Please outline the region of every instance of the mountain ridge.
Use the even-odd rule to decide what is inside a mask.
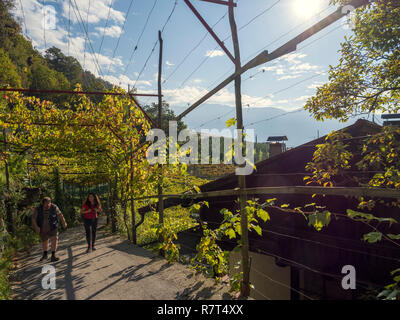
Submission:
[[[310,113],[304,110],[292,112],[296,110],[288,111],[274,107],[243,108],[243,120],[245,129],[254,129],[258,142],[265,142],[269,136],[287,135],[288,139],[287,144],[290,147],[294,147],[330,133],[331,131],[341,129],[352,124],[358,119],[367,117],[361,116],[355,117],[344,123],[334,120],[316,121]],[[198,131],[202,129],[214,129],[221,130],[226,128],[225,121],[236,116],[235,108],[226,105],[214,104],[203,104],[182,119],[188,127],[190,129]],[[184,111],[187,107],[169,106],[177,116]]]

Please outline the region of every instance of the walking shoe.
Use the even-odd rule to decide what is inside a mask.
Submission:
[[[56,255],[52,255],[51,260],[51,262],[56,262],[60,260],[60,258],[55,256]]]
[[[86,252],[86,253],[90,253],[91,251],[91,247],[89,246]]]
[[[96,249],[93,243],[92,248],[92,250],[95,251]]]
[[[42,259],[41,257],[40,261],[47,260],[48,259],[48,255],[47,254],[43,254]]]

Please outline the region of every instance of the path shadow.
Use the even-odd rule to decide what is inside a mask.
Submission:
[[[84,300],[89,300],[97,296],[101,293],[112,287],[122,281],[138,281],[142,279],[153,275],[159,272],[168,268],[168,266],[162,265],[158,270],[149,272],[143,275],[136,275],[136,273],[145,267],[147,267],[154,263],[159,261],[161,258],[156,257],[145,263],[134,266],[130,266],[122,270],[112,274],[108,277],[112,278],[116,278],[116,280],[110,283],[101,289],[89,296]]]
[[[204,281],[199,281],[194,285],[190,288],[186,288],[182,291],[178,293],[177,294],[175,298],[177,300],[196,300],[203,299],[207,300],[211,299],[218,290],[218,288],[214,286],[210,286],[202,288]],[[225,300],[232,300],[232,296],[228,293],[227,294],[226,292],[222,294],[222,299]]]
[[[152,259],[156,257],[158,256],[156,255],[150,251],[148,251],[136,245],[134,245],[128,241],[125,241],[108,247],[128,254]]]

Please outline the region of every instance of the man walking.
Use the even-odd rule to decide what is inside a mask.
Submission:
[[[35,209],[34,214],[32,219],[32,223],[35,230],[40,236],[42,242],[43,250],[43,255],[40,261],[48,259],[48,240],[51,239],[51,247],[52,251],[51,262],[55,262],[60,259],[55,255],[57,249],[58,235],[58,219],[59,217],[64,228],[66,228],[67,224],[61,212],[57,206],[50,201],[52,200],[48,197],[44,197],[40,206]]]

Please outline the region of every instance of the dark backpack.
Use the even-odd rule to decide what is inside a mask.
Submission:
[[[58,227],[57,206],[55,204],[51,204],[51,206],[49,212],[49,221],[50,229],[53,230],[58,228]],[[43,205],[39,205],[41,206],[37,207],[37,217],[36,222],[39,228],[42,228],[44,218],[43,211]]]

